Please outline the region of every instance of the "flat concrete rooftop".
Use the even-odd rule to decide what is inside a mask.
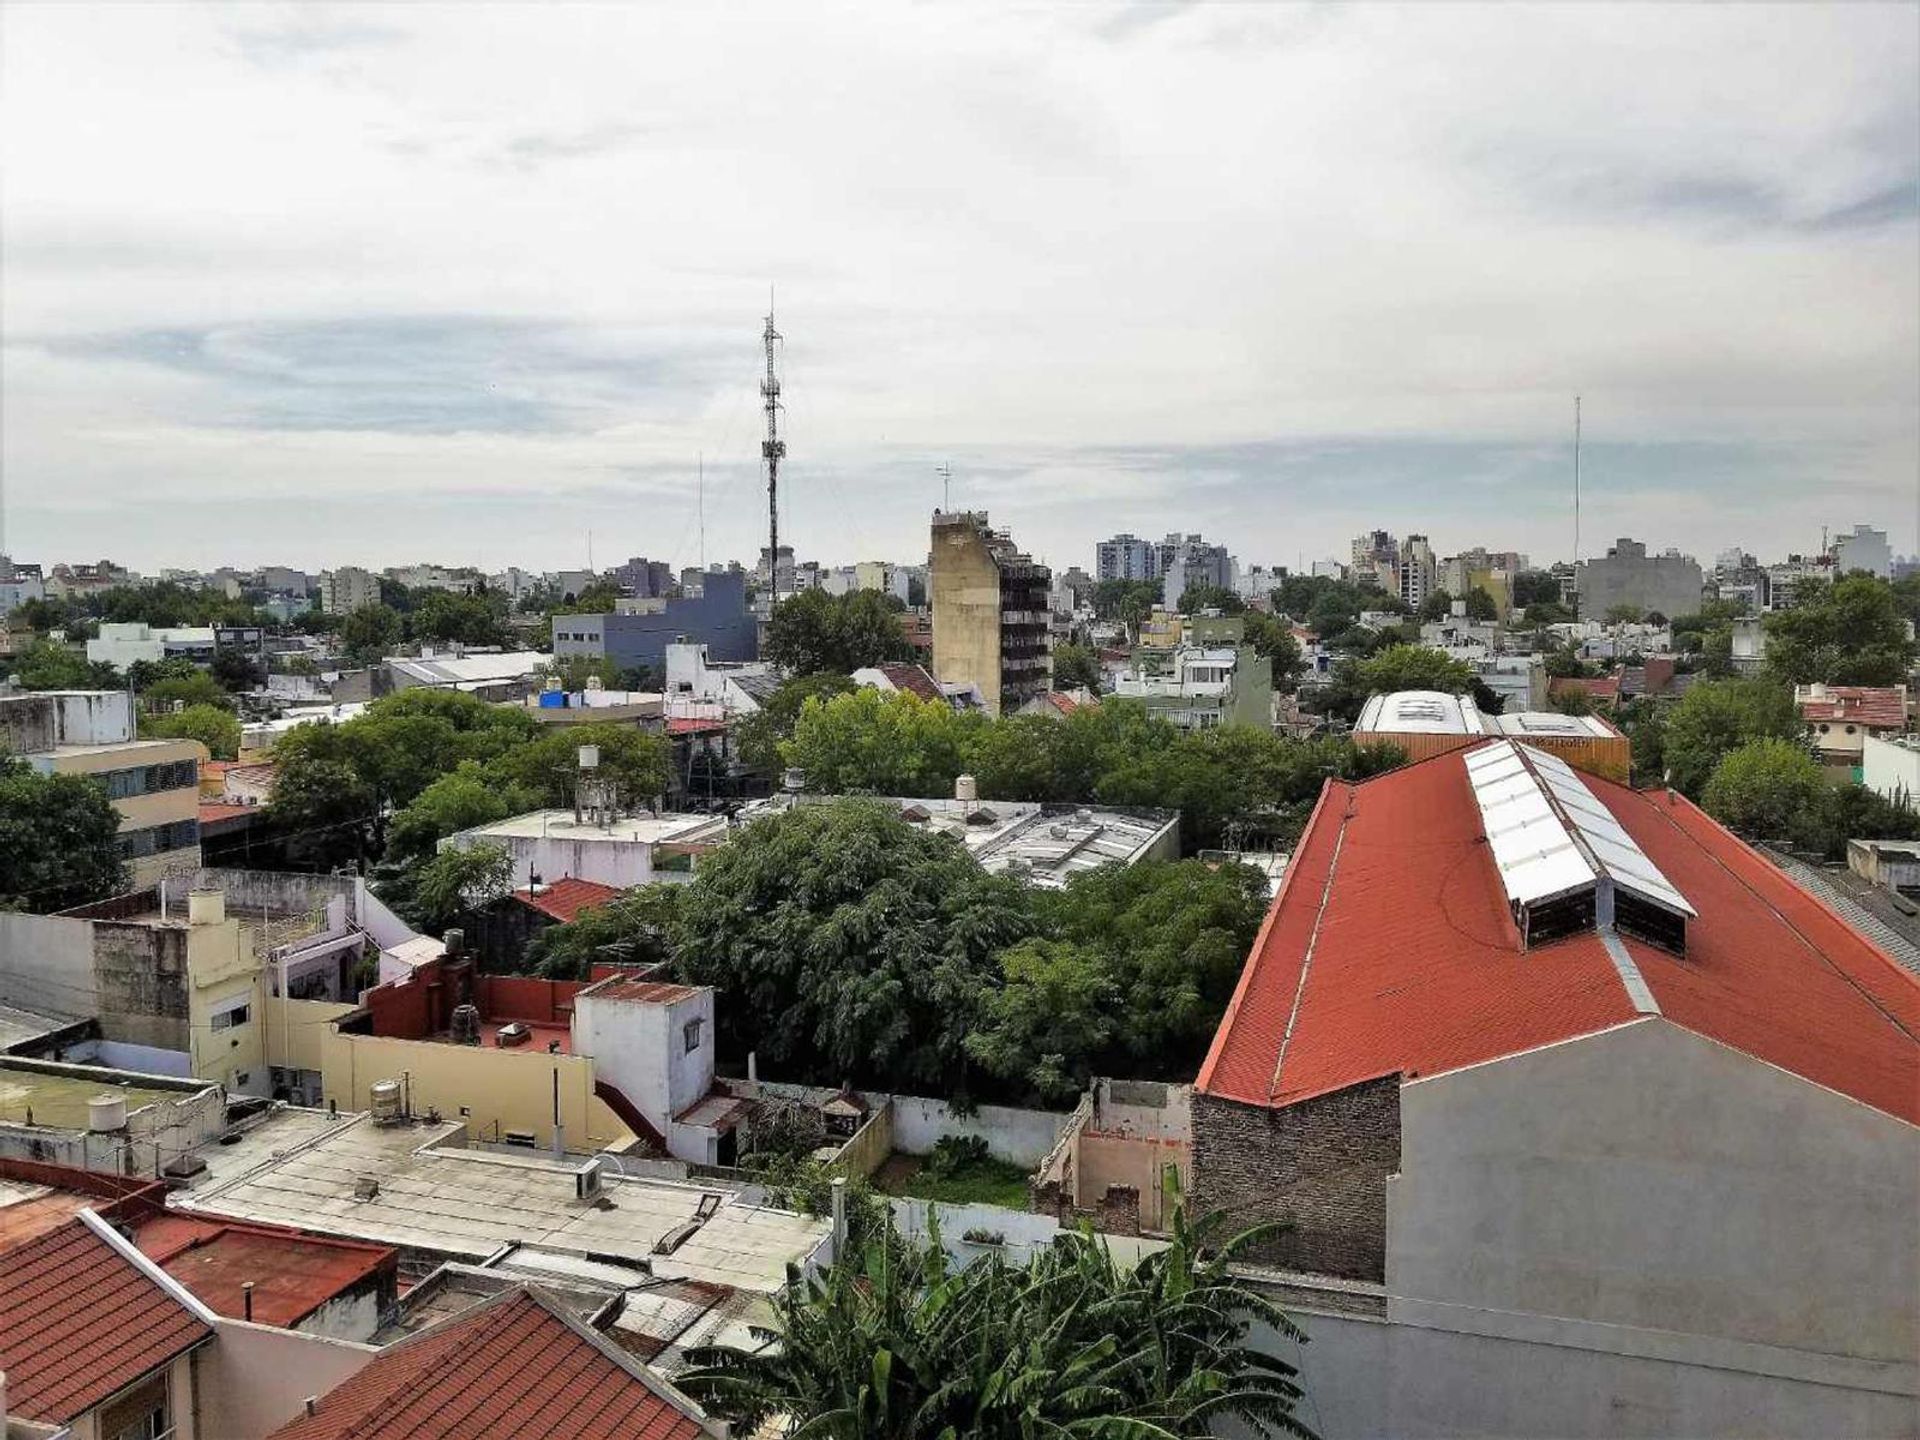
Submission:
[[[706,832],[723,833],[726,827],[725,818],[708,815],[666,814],[644,814],[621,816],[607,823],[576,822],[572,810],[551,809],[531,812],[461,832],[459,836],[474,839],[541,839],[609,843],[652,843],[699,838]]]
[[[125,1098],[129,1113],[154,1103],[171,1103],[188,1097],[191,1088],[163,1089],[115,1082],[112,1077],[119,1072],[103,1072],[99,1080],[83,1074],[42,1072],[0,1062],[0,1122],[26,1124],[26,1112],[31,1108],[34,1125],[75,1131],[88,1128],[90,1099],[111,1093]],[[81,1070],[69,1065],[68,1071]]]
[[[510,1241],[578,1256],[603,1255],[649,1265],[659,1278],[700,1280],[768,1294],[782,1286],[788,1263],[804,1264],[819,1250],[831,1231],[827,1221],[742,1203],[736,1190],[724,1184],[607,1178],[603,1205],[576,1200],[576,1164],[460,1147],[463,1127],[456,1123],[378,1127],[366,1116],[347,1117],[314,1137],[312,1112],[282,1110],[251,1130],[243,1140],[264,1162],[174,1197],[182,1209],[307,1228],[469,1259],[485,1258]],[[669,1254],[654,1254],[655,1243],[695,1218],[705,1195],[722,1197],[714,1214]],[[371,1178],[379,1187],[372,1199],[355,1199],[356,1186]],[[224,1147],[213,1143],[200,1151],[211,1163]],[[273,1135],[290,1116],[283,1147]]]

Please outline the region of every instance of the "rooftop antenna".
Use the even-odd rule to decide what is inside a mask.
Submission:
[[[776,371],[775,346],[783,341],[774,323],[772,287],[763,336],[766,359],[766,374],[761,383],[766,419],[766,437],[761,447],[767,470],[769,515],[769,614],[778,601],[778,503],[777,480],[780,460],[786,455],[786,444],[778,435],[781,385]]]
[[[1579,601],[1577,567],[1580,562],[1580,454],[1582,421],[1580,396],[1576,395],[1575,404],[1573,491],[1573,516],[1574,524],[1573,547],[1574,584],[1573,591],[1573,612],[1575,619],[1579,619]]]
[[[586,532],[586,555],[587,569],[590,575],[593,574],[593,553],[592,530],[589,526]]]
[[[936,468],[936,472],[943,480],[943,513],[950,511],[950,491],[952,471],[950,464],[944,461]]]
[[[704,537],[704,453],[699,451],[697,462],[698,474],[697,487],[698,543],[700,569],[704,573],[706,569]]]

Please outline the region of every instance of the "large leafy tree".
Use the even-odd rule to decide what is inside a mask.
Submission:
[[[1273,685],[1278,689],[1287,689],[1297,680],[1305,665],[1303,653],[1289,626],[1272,616],[1249,610],[1245,617],[1245,637],[1256,653],[1269,661]]]
[[[989,722],[975,714],[961,715],[943,701],[926,701],[909,693],[865,688],[825,700],[809,698],[802,707],[791,740],[781,747],[785,760],[803,771],[808,789],[829,794],[866,793],[905,796],[951,795],[955,777],[963,771],[968,737]]]
[[[1660,760],[1672,783],[1690,796],[1699,797],[1722,757],[1750,741],[1767,738],[1798,739],[1804,728],[1790,691],[1778,683],[1759,678],[1696,682],[1674,706],[1660,732]]]
[[[50,912],[97,900],[124,891],[127,877],[118,846],[120,818],[98,781],[75,775],[42,775],[23,761],[0,755],[0,908]]]
[[[1885,580],[1855,573],[1827,587],[1806,581],[1797,589],[1793,608],[1769,614],[1765,620],[1767,668],[1785,682],[1890,685],[1904,681],[1913,667],[1916,650],[1893,589]]]
[[[901,625],[899,601],[874,590],[855,590],[836,596],[815,588],[782,600],[771,616],[767,629],[766,656],[786,673],[796,675],[829,672],[843,674],[885,662],[912,660],[915,653]]]
[[[188,668],[155,677],[142,690],[142,705],[145,710],[156,712],[171,708],[176,702],[184,707],[207,706],[231,710],[233,701],[230,696],[213,677],[183,661],[167,661],[166,665],[184,664]]]
[[[783,742],[791,739],[800,714],[807,700],[816,697],[824,701],[853,691],[856,687],[849,676],[833,673],[799,674],[784,682],[758,709],[734,724],[734,739],[738,756],[743,765],[762,772],[777,770],[783,763],[780,748]]]
[[[849,800],[827,805],[805,805],[753,824],[705,862],[680,902],[676,967],[684,979],[722,990],[721,1024],[739,1050],[755,1049],[775,1073],[809,1072],[908,1090],[937,1084],[949,1091],[964,1087],[964,1038],[996,953],[1033,931],[1030,894],[1014,880],[988,876],[956,841],[914,828],[885,803]]]
[[[363,667],[378,664],[381,659],[392,652],[403,636],[405,624],[400,613],[389,605],[376,603],[360,607],[343,618],[340,634],[345,655],[351,664]]]
[[[541,796],[511,782],[503,784],[491,777],[479,762],[470,760],[433,780],[392,818],[388,834],[389,858],[404,862],[430,858],[440,840],[459,831],[495,821],[536,808]]]
[[[438,589],[426,592],[406,620],[407,633],[414,639],[479,645],[502,644],[507,637],[504,625],[505,599],[500,594],[470,595]]]
[[[1704,808],[1727,825],[1748,834],[1769,837],[1786,835],[1800,816],[1819,810],[1829,784],[1818,762],[1801,746],[1781,738],[1760,738],[1730,751],[1719,761],[1704,789]]]
[[[1395,644],[1359,663],[1356,672],[1357,683],[1370,694],[1407,690],[1435,690],[1458,694],[1471,691],[1475,677],[1471,665],[1429,647],[1412,644]]]
[[[1101,690],[1103,677],[1097,653],[1089,646],[1073,644],[1056,645],[1053,654],[1053,681],[1055,689],[1064,690],[1084,688],[1096,694]]]
[[[104,662],[89,662],[81,652],[50,640],[36,640],[13,658],[11,665],[12,678],[21,689],[36,691],[67,689],[96,689],[119,688],[120,675],[112,665]]]
[[[790,1417],[812,1440],[1068,1440],[1199,1440],[1224,1421],[1257,1436],[1313,1436],[1295,1410],[1304,1396],[1292,1366],[1251,1345],[1256,1325],[1294,1343],[1305,1338],[1286,1314],[1233,1272],[1233,1262],[1263,1235],[1258,1229],[1223,1238],[1219,1216],[1191,1225],[1175,1210],[1172,1242],[1128,1267],[1117,1262],[1100,1236],[1071,1232],[1018,1268],[995,1254],[959,1269],[947,1260],[937,1231],[922,1249],[881,1238],[821,1275],[795,1279],[777,1301],[775,1322],[752,1349],[717,1348],[699,1352],[680,1382],[704,1404],[748,1434],[776,1417]]]
[[[139,733],[146,738],[175,738],[196,740],[205,745],[213,759],[236,759],[242,736],[242,727],[237,717],[230,710],[214,705],[196,704],[177,712],[141,715],[139,722]]]

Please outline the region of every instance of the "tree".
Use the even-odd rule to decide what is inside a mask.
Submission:
[[[1244,613],[1247,607],[1243,598],[1232,591],[1220,586],[1202,584],[1188,587],[1182,593],[1179,601],[1181,613],[1188,615],[1198,614],[1208,610],[1216,610],[1225,615],[1236,615]]]
[[[562,595],[558,603],[553,606],[551,613],[577,614],[614,613],[620,596],[618,588],[611,581],[595,580],[576,595]]]
[[[233,712],[218,706],[197,703],[178,712],[141,715],[138,731],[143,738],[180,738],[196,740],[206,746],[212,758],[226,760],[237,758],[242,736],[241,724]]]
[[[773,1344],[698,1350],[679,1383],[739,1433],[756,1433],[774,1417],[799,1421],[810,1440],[1029,1440],[1038,1436],[1123,1440],[1198,1440],[1225,1420],[1240,1434],[1313,1438],[1295,1411],[1304,1396],[1291,1365],[1256,1350],[1249,1341],[1256,1323],[1295,1343],[1304,1338],[1288,1316],[1231,1268],[1268,1230],[1223,1236],[1219,1215],[1191,1225],[1176,1205],[1170,1243],[1128,1266],[1117,1261],[1099,1236],[1069,1230],[1018,1268],[996,1253],[958,1269],[949,1264],[937,1229],[917,1250],[887,1236],[863,1245],[849,1260],[792,1282],[775,1301]]]
[[[1799,739],[1804,729],[1790,691],[1764,678],[1696,682],[1674,706],[1664,726],[1661,742],[1662,762],[1675,786],[1690,796],[1699,797],[1722,757],[1747,742],[1764,738]]]
[[[75,775],[42,775],[23,761],[0,755],[0,908],[52,912],[103,899],[126,890],[127,877],[118,842],[120,817],[98,780]]]
[[[1605,622],[1610,625],[1637,623],[1643,619],[1644,612],[1641,606],[1627,601],[1610,606],[1605,613]]]
[[[242,693],[253,690],[264,682],[264,672],[241,648],[234,646],[219,646],[216,651],[210,666],[211,677],[228,693]]]
[[[1247,611],[1245,617],[1245,638],[1256,654],[1268,660],[1271,670],[1272,682],[1276,690],[1288,690],[1296,683],[1305,665],[1303,653],[1289,626],[1272,616],[1255,611]]]
[[[536,804],[557,807],[573,806],[581,779],[577,753],[582,746],[599,747],[599,779],[612,785],[617,803],[625,807],[651,803],[666,792],[671,746],[664,737],[641,732],[617,723],[599,723],[546,731],[500,755],[487,769],[493,783],[513,786],[526,795],[537,797]]]
[[[1162,600],[1163,586],[1159,580],[1145,581],[1110,579],[1096,583],[1091,601],[1097,619],[1125,624],[1132,630]]]
[[[506,894],[511,888],[514,862],[507,848],[493,844],[479,844],[464,848],[451,848],[436,854],[416,871],[412,889],[414,914],[427,929],[438,934],[468,910],[479,909]]]
[[[377,664],[397,646],[403,635],[404,623],[399,612],[385,604],[376,603],[358,608],[343,619],[340,633],[345,656],[352,665],[363,667]]]
[[[474,645],[505,644],[507,637],[504,625],[504,600],[497,606],[492,602],[500,597],[464,594],[438,589],[426,592],[406,619],[407,634],[414,639]]]
[[[808,790],[830,794],[866,793],[902,796],[950,796],[955,777],[963,771],[967,743],[973,733],[990,722],[976,714],[959,714],[943,701],[925,701],[910,693],[865,688],[823,700],[817,697],[807,699],[794,726],[793,738],[780,747],[786,763],[802,770]]]
[[[996,953],[1032,933],[1030,894],[1014,880],[987,875],[954,839],[914,828],[883,802],[843,800],[799,807],[752,824],[703,863],[682,897],[675,970],[688,983],[721,986],[720,1029],[737,1051],[756,1050],[770,1071],[835,1083],[848,1076],[889,1089],[913,1091],[937,1083],[945,1094],[966,1091],[965,1038]]]
[[[850,677],[830,672],[796,676],[787,680],[752,713],[737,722],[733,728],[736,752],[741,763],[748,768],[764,773],[778,770],[784,764],[780,751],[782,743],[791,739],[799,716],[807,700],[816,697],[824,701],[838,695],[850,693],[857,688]]]
[[[1801,745],[1779,738],[1758,738],[1728,752],[1718,763],[1704,789],[1703,803],[1708,812],[1730,827],[1750,835],[1766,837],[1785,835],[1803,816],[1818,809],[1829,784],[1819,764]]]
[[[318,869],[364,860],[381,819],[378,795],[343,758],[304,753],[280,761],[267,814],[286,841],[289,858]],[[279,743],[284,747],[291,734]]]
[[[1552,695],[1550,701],[1552,708],[1560,714],[1577,717],[1591,715],[1594,711],[1594,705],[1589,695],[1582,689],[1568,689]]]
[[[1475,677],[1471,665],[1448,656],[1442,651],[1415,644],[1395,644],[1360,663],[1355,673],[1360,686],[1370,694],[1409,690],[1431,690],[1458,694],[1470,691]]]
[[[420,861],[432,856],[439,841],[449,835],[537,808],[542,796],[513,783],[502,784],[490,777],[478,761],[464,761],[454,770],[438,776],[394,816],[388,831],[389,858],[402,862]]]
[[[1467,620],[1478,622],[1492,622],[1498,618],[1498,605],[1493,596],[1483,588],[1475,586],[1467,590],[1464,597],[1465,613]]]
[[[1559,579],[1548,571],[1521,571],[1515,575],[1513,585],[1513,606],[1523,610],[1538,603],[1560,607],[1562,595]]]
[[[170,675],[154,680],[141,694],[143,708],[155,713],[171,709],[176,704],[186,707],[208,707],[231,710],[231,697],[209,674],[191,667],[187,673]]]
[[[1426,597],[1419,610],[1418,616],[1422,621],[1433,622],[1441,621],[1450,617],[1453,597],[1445,589],[1437,589]]]
[[[1055,688],[1061,690],[1085,689],[1096,694],[1101,690],[1103,677],[1097,653],[1088,645],[1062,644],[1055,647],[1053,654],[1053,683]]]
[[[1857,573],[1828,586],[1806,581],[1797,589],[1793,608],[1769,614],[1765,620],[1767,668],[1785,682],[1873,685],[1893,685],[1905,680],[1915,661],[1916,650],[1890,584],[1875,577]]]
[[[527,971],[547,978],[585,980],[594,963],[611,960],[639,964],[667,963],[674,957],[680,906],[686,887],[675,883],[659,883],[625,893],[607,903],[582,909],[572,921],[544,929],[531,940],[525,958]]]
[[[853,590],[837,597],[819,589],[803,591],[781,601],[769,620],[765,655],[787,674],[842,673],[887,662],[912,660],[915,653],[900,623],[898,601],[873,590]]]
[[[42,639],[35,641],[12,660],[12,678],[23,689],[33,691],[68,689],[102,689],[119,688],[120,678],[114,667],[104,662],[88,662],[81,652],[52,641]]]

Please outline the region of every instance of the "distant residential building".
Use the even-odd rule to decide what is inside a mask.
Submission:
[[[710,718],[722,720],[755,712],[782,682],[771,662],[711,660],[705,643],[677,642],[666,646],[664,699],[668,718]]]
[[[142,661],[155,664],[164,659],[183,658],[204,664],[211,661],[217,648],[217,637],[213,627],[151,627],[143,622],[107,622],[99,625],[97,636],[85,642],[88,661],[110,664],[123,671],[131,664]]]
[[[206,747],[195,740],[137,739],[130,694],[119,691],[55,691],[0,697],[0,749],[18,756],[41,773],[85,775],[101,783],[121,817],[119,843],[136,887],[154,883],[164,876],[198,868],[201,857],[198,829],[199,766],[207,757]]]
[[[1099,581],[1143,581],[1160,578],[1153,543],[1124,532],[1096,545],[1095,577]]]
[[[986,512],[935,512],[932,524],[931,600],[934,674],[943,683],[977,684],[991,714],[1014,710],[1032,696],[1051,688],[1049,568],[1017,549],[1007,532],[991,530]]]
[[[634,557],[612,571],[613,582],[629,596],[645,598],[663,598],[673,593],[674,583],[671,566],[665,561],[651,561],[644,557]]]
[[[699,595],[626,603],[614,614],[556,614],[552,619],[553,655],[562,659],[578,656],[607,660],[622,668],[664,666],[668,644],[682,640],[705,644],[711,660],[746,661],[757,657],[758,637],[756,622],[746,603],[745,575],[724,571],[708,571]]]
[[[1836,536],[1832,543],[1835,575],[1843,575],[1858,569],[1886,580],[1892,578],[1893,556],[1887,532],[1857,523],[1850,533]]]
[[[1169,534],[1155,546],[1156,563],[1163,581],[1163,601],[1171,608],[1179,608],[1186,590],[1202,587],[1231,590],[1234,578],[1234,561],[1225,546],[1208,543],[1200,534]]]
[[[383,572],[386,578],[409,589],[431,589],[462,593],[473,593],[482,579],[475,571],[463,568],[451,568],[433,564],[415,564],[401,567],[390,567]]]
[[[45,599],[45,586],[41,577],[16,573],[6,566],[0,566],[0,618],[5,616],[25,602]]]
[[[1908,693],[1906,685],[1878,687],[1815,684],[1795,686],[1795,702],[1813,740],[1815,751],[1826,765],[1857,772],[1862,765],[1866,738],[1870,735],[1889,738],[1909,730]]]
[[[503,848],[511,858],[513,884],[517,887],[571,877],[623,889],[659,881],[691,880],[697,858],[725,840],[726,817],[648,812],[594,816],[556,809],[536,811],[454,833],[438,843],[440,851],[467,850],[483,844]]]
[[[1336,559],[1329,559],[1312,561],[1310,573],[1313,578],[1321,578],[1339,581],[1347,578],[1349,568]]]
[[[1397,592],[1404,603],[1417,612],[1437,588],[1437,559],[1425,535],[1409,534],[1400,550]]]
[[[1399,592],[1399,545],[1391,535],[1383,530],[1373,530],[1355,538],[1351,546],[1351,579],[1357,584],[1376,584],[1392,593]]]
[[[1286,580],[1288,571],[1282,566],[1270,566],[1253,565],[1242,568],[1236,567],[1234,591],[1243,598],[1252,601],[1259,600],[1263,601]]]
[[[70,565],[65,563],[56,564],[45,578],[46,597],[63,600],[78,598],[108,589],[136,584],[140,578],[136,573],[105,559],[93,564]]]
[[[1270,664],[1240,639],[1245,621],[1237,617],[1197,618],[1190,624],[1190,641],[1165,652],[1137,651],[1134,665],[1115,679],[1114,695],[1143,702],[1149,712],[1185,730],[1201,730],[1232,722],[1270,729],[1272,722],[1272,684]]]
[[[1798,600],[1799,588],[1804,581],[1829,582],[1835,577],[1831,556],[1805,556],[1793,554],[1784,561],[1768,566],[1765,572],[1767,584],[1767,605],[1770,610],[1786,610],[1794,608]]]
[[[1576,582],[1581,616],[1598,620],[1615,606],[1632,605],[1644,613],[1657,613],[1669,618],[1699,612],[1704,578],[1697,563],[1673,550],[1657,557],[1648,554],[1645,544],[1624,537],[1617,540],[1605,557],[1582,561],[1577,568]]]
[[[876,689],[886,693],[909,693],[925,701],[945,703],[957,711],[985,710],[985,702],[975,682],[940,682],[921,664],[889,662],[871,667],[863,667],[852,672],[851,678],[857,686]]]
[[[892,596],[905,604],[909,601],[909,578],[905,569],[883,561],[858,562],[854,568],[854,589],[875,591]]]
[[[320,610],[330,615],[343,616],[380,602],[381,594],[379,577],[360,567],[347,566],[322,573],[319,579]]]
[[[1055,574],[1052,593],[1056,610],[1064,609],[1069,612],[1090,608],[1093,602],[1094,578],[1085,571],[1076,566]]]

